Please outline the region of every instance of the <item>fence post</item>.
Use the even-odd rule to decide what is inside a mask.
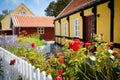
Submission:
[[[40,80],[40,71],[37,67],[36,72],[36,80]]]
[[[39,80],[46,80],[46,75],[45,71],[42,71],[40,77],[41,79]]]
[[[52,80],[52,79],[51,75],[48,75],[46,80]]]

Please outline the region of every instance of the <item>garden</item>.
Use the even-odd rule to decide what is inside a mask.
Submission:
[[[45,52],[39,52],[35,50],[36,46],[39,46],[46,45],[46,42],[41,38],[39,34],[35,34],[27,36],[27,32],[26,31],[22,31],[21,36],[17,37],[14,43],[10,42],[3,42],[6,40],[2,40],[4,38],[1,38],[1,42],[2,44],[1,46],[5,48],[7,50],[17,56],[21,58],[35,66],[35,68],[39,68],[42,71],[46,71],[46,74],[49,75],[49,74],[52,75],[53,80],[120,80],[120,54],[119,50],[115,49],[114,48],[113,43],[109,43],[105,42],[102,41],[103,35],[101,34],[99,35],[97,34],[93,36],[93,41],[92,43],[88,42],[84,43],[85,42],[78,40],[80,39],[66,40],[65,39],[65,44],[62,49],[62,51],[60,51],[57,47],[56,50],[56,54],[52,54],[52,52],[49,56],[45,54],[43,53]],[[15,61],[16,60],[11,60],[9,65],[14,65]]]

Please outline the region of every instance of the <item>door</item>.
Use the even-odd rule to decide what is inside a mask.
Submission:
[[[85,37],[86,40],[84,41],[88,42],[92,42],[93,38],[93,36],[95,33],[95,20],[94,15],[89,15],[91,16],[87,16],[85,19],[85,25],[86,29],[85,27],[85,32],[86,36],[85,34],[86,39]]]

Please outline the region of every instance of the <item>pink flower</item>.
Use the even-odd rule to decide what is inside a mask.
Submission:
[[[63,52],[59,52],[56,54],[61,55],[63,54]]]
[[[63,70],[58,70],[58,74],[61,75],[63,74]]]
[[[64,58],[61,58],[59,61],[61,64],[64,63]]]
[[[119,53],[118,51],[114,51],[112,55],[115,56]]]
[[[62,80],[62,77],[61,76],[57,76],[55,80]]]
[[[31,46],[33,48],[35,48],[35,43],[32,43]]]
[[[14,65],[16,61],[17,60],[13,59],[11,61],[10,59],[10,64],[8,65]]]
[[[85,47],[87,47],[91,46],[91,43],[90,42],[86,42],[85,45]]]

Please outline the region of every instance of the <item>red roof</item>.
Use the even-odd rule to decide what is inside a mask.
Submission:
[[[39,16],[25,15],[13,15],[11,16],[13,24],[15,27],[54,27],[53,21],[54,17],[43,16]]]
[[[78,9],[88,4],[89,3],[95,1],[93,0],[73,0],[66,6],[67,7],[63,9],[63,11],[55,18],[58,18],[67,14],[71,12],[73,12]]]

